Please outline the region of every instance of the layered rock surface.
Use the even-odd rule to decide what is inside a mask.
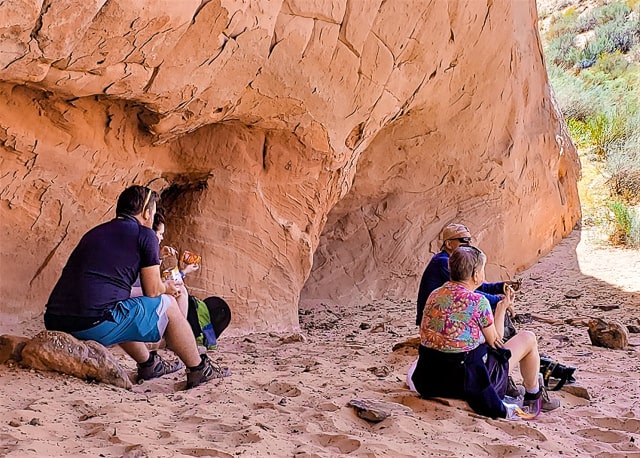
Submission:
[[[422,266],[438,247],[437,234],[445,223],[458,219],[468,224],[489,256],[489,275],[510,275],[529,265],[570,232],[580,215],[576,184],[580,164],[552,102],[537,32],[535,2],[304,1],[212,2],[43,1],[10,2],[0,5],[0,267],[3,320],[17,320],[41,313],[49,293],[72,248],[87,229],[113,216],[116,196],[128,184],[145,184],[163,193],[169,244],[203,254],[203,269],[188,280],[194,295],[222,295],[235,313],[230,332],[297,329],[300,293],[304,300],[362,301],[376,296],[414,297]]]

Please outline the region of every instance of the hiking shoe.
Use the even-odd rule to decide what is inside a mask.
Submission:
[[[544,412],[552,411],[560,407],[560,400],[556,398],[550,398],[548,392],[543,384],[540,389],[541,395],[541,410]]]
[[[551,399],[544,384],[543,375],[539,373],[538,376],[538,381],[540,390],[539,392],[541,395],[541,410],[544,412],[552,411],[560,407],[560,399]]]
[[[536,395],[526,394],[523,403],[523,409],[532,414],[535,411],[539,411],[548,412],[557,409],[560,405],[560,400],[550,398],[549,394],[542,381],[542,374],[539,374],[538,380],[539,386],[539,390]]]
[[[149,355],[153,358],[150,364],[138,364],[138,375],[137,379],[139,383],[144,380],[148,380],[159,377],[178,371],[184,367],[180,361],[167,361],[161,358],[155,351],[151,351]]]
[[[221,368],[220,366],[209,359],[206,354],[201,354],[201,364],[195,368],[187,368],[187,380],[186,389],[190,389],[216,378],[222,378],[230,376],[231,374],[228,368]]]
[[[506,390],[505,395],[514,398],[519,398],[524,396],[526,389],[522,386],[516,385],[516,384],[511,376],[508,377],[508,382]]]

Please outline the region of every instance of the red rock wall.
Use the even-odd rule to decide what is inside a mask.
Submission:
[[[0,87],[0,132],[4,132],[2,155],[2,185],[0,213],[2,224],[2,291],[7,299],[1,310],[8,320],[39,314],[71,250],[87,229],[114,217],[115,200],[125,186],[140,182],[164,194],[167,220],[165,243],[203,255],[203,269],[187,278],[195,296],[221,295],[231,303],[237,330],[292,329],[297,328],[297,305],[301,288],[311,266],[313,252],[328,209],[336,201],[338,172],[329,170],[326,157],[303,145],[293,134],[248,127],[237,123],[207,126],[171,142],[154,146],[151,136],[140,131],[138,118],[142,109],[127,104],[81,99],[70,102],[49,99],[40,92],[7,85]]]
[[[71,250],[87,229],[112,217],[117,193],[130,184],[147,184],[164,194],[168,217],[167,242],[203,254],[203,270],[188,279],[195,295],[219,294],[229,300],[235,315],[232,332],[296,329],[298,300],[306,281],[303,299],[358,301],[377,296],[414,297],[418,276],[442,225],[456,218],[468,223],[489,255],[493,273],[509,274],[531,263],[569,232],[580,216],[575,182],[580,166],[551,103],[538,40],[534,2],[300,1],[234,3],[226,1],[140,2],[67,0],[58,2],[16,2],[0,5],[0,144],[0,291],[4,299],[0,309],[2,321],[38,316]]]
[[[303,301],[326,300],[350,301],[354,304],[381,297],[415,299],[421,275],[430,258],[441,249],[440,230],[450,222],[462,222],[470,228],[476,244],[488,254],[487,281],[509,278],[535,262],[571,231],[581,215],[576,185],[580,169],[579,160],[550,94],[534,19],[534,5],[513,1],[509,8],[491,8],[486,23],[478,19],[485,15],[462,15],[450,23],[452,36],[462,38],[438,44],[438,53],[453,56],[451,61],[430,62],[435,68],[423,90],[417,94],[406,114],[383,128],[360,158],[354,184],[349,194],[332,209],[315,256],[313,270],[302,294]],[[470,2],[480,10],[486,8],[479,2]],[[428,52],[420,58],[429,62]],[[492,40],[481,39],[491,34]],[[426,37],[431,31],[422,29]]]

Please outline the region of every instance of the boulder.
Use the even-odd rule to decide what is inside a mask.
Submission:
[[[392,350],[394,352],[398,351],[402,351],[406,354],[409,353],[413,354],[417,354],[421,341],[420,337],[410,337],[403,341],[397,343],[393,345]]]
[[[28,337],[8,335],[2,335],[0,338],[0,364],[3,364],[10,360],[18,362],[21,360],[21,353],[24,347],[29,340]]]
[[[127,373],[118,363],[107,349],[95,341],[80,341],[69,334],[55,331],[42,331],[26,343],[22,351],[21,362],[23,366],[39,370],[59,372],[87,380],[94,380],[127,389],[132,389],[132,384]]]
[[[606,321],[599,318],[589,320],[588,325],[588,333],[593,345],[613,349],[625,349],[629,343],[629,334],[627,329],[623,324],[616,321]]]

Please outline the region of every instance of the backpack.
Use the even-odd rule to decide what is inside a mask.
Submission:
[[[213,350],[217,348],[217,340],[225,329],[227,328],[231,320],[231,312],[227,303],[221,298],[214,296],[201,300],[194,296],[189,295],[188,300],[188,306],[187,319],[198,344],[205,346],[209,350]]]

